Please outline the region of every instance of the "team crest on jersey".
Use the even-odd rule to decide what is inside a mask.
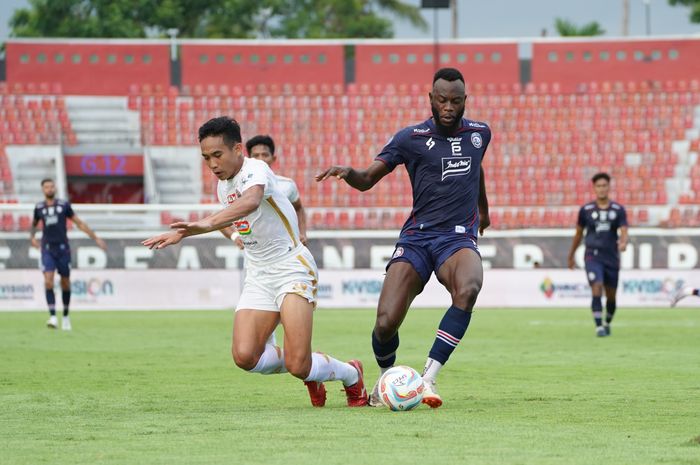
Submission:
[[[448,177],[455,176],[461,176],[469,174],[471,170],[471,157],[453,157],[449,158],[442,158],[442,180],[444,180]]]
[[[250,224],[247,220],[243,220],[241,221],[236,221],[235,220],[234,225],[236,229],[240,235],[247,235],[251,234],[251,229]]]
[[[615,211],[610,211],[608,214],[608,216],[611,221],[615,220],[617,215]]]
[[[399,247],[401,246],[397,247],[392,257],[392,258],[396,258],[402,256],[404,252],[404,251],[403,247]]]
[[[473,132],[471,135],[471,141],[474,147],[478,149],[482,147],[483,142],[482,139],[481,134],[477,132]]]

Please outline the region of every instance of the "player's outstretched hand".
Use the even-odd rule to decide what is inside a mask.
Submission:
[[[176,230],[167,232],[150,238],[143,241],[142,240],[142,244],[150,249],[161,249],[166,247],[172,245],[179,243],[185,236],[184,230]]]
[[[332,166],[316,176],[315,178],[317,182],[323,181],[331,177],[335,177],[338,179],[345,179],[351,171],[352,167],[340,166]]]
[[[487,229],[490,225],[490,218],[488,214],[488,213],[484,215],[480,214],[479,217],[479,232],[482,237],[484,234],[485,229]]]
[[[193,235],[205,233],[211,231],[210,224],[204,221],[198,221],[196,222],[178,222],[170,224],[170,228],[174,230],[181,230],[187,233],[186,235]]]

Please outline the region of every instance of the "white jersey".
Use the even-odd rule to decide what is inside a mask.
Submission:
[[[218,182],[217,191],[218,199],[222,205],[227,206],[234,202],[248,189],[261,184],[264,188],[263,200],[258,208],[247,216],[235,221],[233,227],[238,232],[243,243],[246,262],[256,266],[276,262],[297,252],[301,246],[299,239],[298,220],[294,209],[289,200],[280,189],[276,176],[265,162],[250,158],[244,158],[243,164],[238,174],[231,179]]]
[[[276,175],[278,186],[283,193],[289,200],[292,203],[296,202],[300,197],[298,189],[295,182],[290,178],[282,176]]]

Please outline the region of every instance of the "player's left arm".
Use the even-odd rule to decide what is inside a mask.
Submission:
[[[619,233],[620,231],[618,242],[618,250],[623,253],[626,249],[628,242],[628,227],[629,226],[625,225],[619,228]]]
[[[296,212],[298,219],[298,225],[300,238],[300,242],[304,245],[307,245],[307,231],[306,214],[300,198],[297,198],[292,204]]]
[[[93,240],[94,240],[101,249],[106,250],[107,248],[106,243],[102,239],[98,237],[92,229],[81,219],[77,215],[73,214],[70,218],[77,227],[86,234]]]
[[[142,245],[152,248],[161,249],[178,243],[184,238],[189,236],[202,234],[228,227],[235,221],[248,215],[257,209],[260,205],[264,196],[264,185],[254,185],[244,191],[242,195],[227,207],[220,211],[202,219],[196,222],[178,222],[170,225],[171,231],[150,238],[142,241]]]
[[[485,185],[485,177],[483,167],[480,167],[480,181],[478,202],[479,216],[479,232],[482,237],[485,231],[490,225],[489,209],[488,202]]]

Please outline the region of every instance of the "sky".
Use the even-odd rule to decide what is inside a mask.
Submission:
[[[571,20],[577,25],[595,21],[599,22],[609,38],[622,35],[622,0],[458,0],[459,24],[459,37],[472,39],[485,38],[525,38],[539,37],[545,28],[550,36],[557,36],[553,25],[556,17],[560,17]],[[671,7],[666,0],[650,0],[651,33],[655,35],[700,34],[700,24],[692,24],[689,20],[689,7]],[[395,37],[405,39],[433,39],[433,10],[424,10],[423,14],[430,27],[427,31],[421,31],[402,21],[395,21]],[[642,36],[646,34],[644,0],[630,0],[630,36]],[[29,6],[27,0],[0,0],[0,39],[7,38],[9,34],[8,21],[15,9]],[[438,28],[440,38],[451,38],[451,22],[448,10],[441,10],[438,15]],[[420,5],[420,0],[403,0],[414,5]]]

